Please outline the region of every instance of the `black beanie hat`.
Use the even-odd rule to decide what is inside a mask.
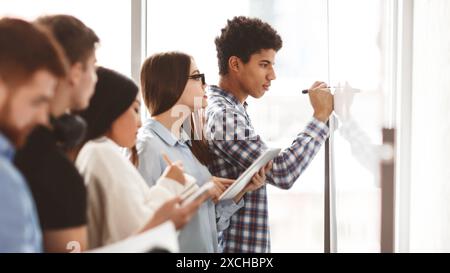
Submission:
[[[121,116],[134,102],[138,93],[138,87],[132,80],[110,69],[99,67],[97,70],[98,81],[97,81],[94,93],[90,100],[89,107],[80,113],[87,123],[86,142],[104,135],[108,132],[115,120]]]

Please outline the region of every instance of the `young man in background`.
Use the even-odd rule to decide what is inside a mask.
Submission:
[[[208,104],[206,112],[207,124],[206,132],[213,158],[212,162],[209,167],[212,175],[234,179],[244,172],[268,147],[254,129],[251,120],[246,111],[247,106],[246,99],[250,96],[254,98],[260,98],[268,91],[272,81],[276,79],[274,67],[276,54],[282,48],[282,40],[275,30],[268,24],[258,19],[240,16],[228,21],[227,25],[221,30],[221,34],[215,41],[219,66],[220,79],[218,86],[211,86],[208,92]],[[304,130],[298,134],[291,145],[274,158],[272,170],[267,173],[267,182],[281,189],[289,189],[313,159],[328,136],[329,130],[326,123],[333,109],[333,98],[324,82],[315,82],[309,90],[309,96],[314,112],[313,117]],[[255,191],[246,193],[244,197],[244,206],[232,216],[228,228],[224,231],[220,242],[224,252],[270,252],[270,242],[268,222],[267,199],[267,191],[265,185]]]

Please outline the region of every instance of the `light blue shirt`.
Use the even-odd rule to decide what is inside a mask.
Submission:
[[[0,252],[42,252],[42,239],[41,231],[38,220],[35,205],[28,187],[25,180],[12,163],[13,158],[15,154],[15,149],[8,139],[0,133]]]
[[[139,163],[138,170],[147,182],[149,186],[153,186],[167,166],[162,157],[162,153],[166,153],[172,161],[180,160],[183,164],[184,172],[196,178],[198,186],[200,186],[211,180],[211,175],[207,168],[196,159],[189,148],[190,141],[186,139],[177,139],[170,131],[157,121],[152,119],[148,119],[139,131],[137,144],[136,144],[139,157]],[[181,252],[221,252],[218,248],[218,234],[217,230],[221,231],[228,227],[230,217],[239,209],[245,205],[243,199],[237,204],[232,200],[220,202],[216,205],[210,200],[204,203],[200,208],[197,214],[183,229],[180,233],[179,240]]]

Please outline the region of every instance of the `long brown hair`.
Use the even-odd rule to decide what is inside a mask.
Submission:
[[[190,71],[192,57],[184,53],[178,52],[166,52],[155,54],[148,58],[144,63],[141,70],[141,84],[143,100],[151,115],[155,116],[165,112],[174,106],[176,102],[180,99],[187,83]],[[191,140],[192,146],[190,146],[191,151],[194,155],[203,165],[207,165],[210,161],[210,157],[208,145],[203,135],[198,139],[193,139],[194,131],[194,124],[191,117]]]

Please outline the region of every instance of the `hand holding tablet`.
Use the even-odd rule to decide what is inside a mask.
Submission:
[[[236,180],[219,198],[219,200],[230,199],[234,198],[237,195],[244,189],[251,180],[254,175],[262,168],[266,166],[270,161],[280,153],[281,149],[277,148],[270,148],[264,152],[254,161],[250,167],[239,176]]]

